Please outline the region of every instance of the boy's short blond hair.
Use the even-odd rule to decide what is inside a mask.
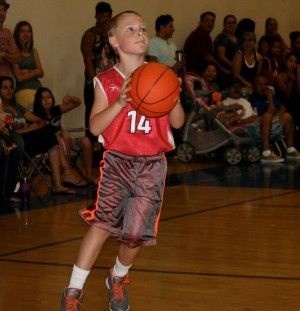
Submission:
[[[137,12],[128,10],[129,11],[124,11],[118,14],[111,19],[109,23],[108,32],[108,37],[115,35],[115,31],[118,26],[118,22],[120,18],[121,17],[126,14],[134,14],[141,17],[142,16],[138,13]]]

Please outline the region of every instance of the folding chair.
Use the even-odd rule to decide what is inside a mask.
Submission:
[[[24,151],[24,158],[21,162],[20,166],[19,167],[19,172],[20,178],[27,178],[30,180],[35,176],[38,174],[41,178],[44,183],[51,189],[52,185],[47,178],[45,174],[51,173],[51,169],[47,168],[46,161],[48,154],[46,153],[37,155],[32,158],[30,157],[26,151]]]

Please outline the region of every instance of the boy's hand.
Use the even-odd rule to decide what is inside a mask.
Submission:
[[[122,108],[126,107],[130,101],[132,101],[133,100],[129,97],[127,97],[127,92],[132,88],[129,86],[128,85],[131,80],[131,73],[129,74],[127,74],[124,80],[117,103],[122,106]]]

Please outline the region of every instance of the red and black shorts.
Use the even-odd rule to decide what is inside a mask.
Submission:
[[[160,216],[167,169],[167,161],[164,154],[153,156],[128,156],[115,152],[109,151],[104,153],[104,157],[100,166],[100,179],[98,190],[97,201],[91,207],[80,210],[79,215],[90,225],[94,225],[110,232],[112,236],[118,237],[119,241],[126,244],[130,247],[136,247],[142,245],[155,245],[159,218]]]

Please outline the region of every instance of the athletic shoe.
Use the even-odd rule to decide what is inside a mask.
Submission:
[[[288,160],[292,160],[296,161],[300,160],[300,153],[296,150],[294,150],[294,151],[290,153],[286,153],[286,159]]]
[[[109,305],[110,311],[129,311],[130,309],[127,292],[126,291],[125,286],[129,284],[129,279],[128,274],[124,277],[122,278],[114,276],[113,275],[113,268],[111,268],[106,279],[106,283],[107,287],[109,290]]]
[[[267,156],[262,155],[260,159],[260,162],[263,163],[281,163],[285,161],[284,159],[276,155],[272,152]]]
[[[79,311],[84,310],[82,303],[83,297],[83,291],[81,290],[76,289],[72,288],[66,288],[63,290],[63,294],[60,307],[60,311]]]

